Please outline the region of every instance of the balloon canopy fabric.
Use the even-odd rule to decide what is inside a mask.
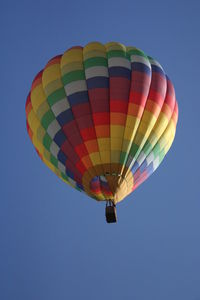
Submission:
[[[174,139],[178,115],[178,108],[173,85],[158,62],[135,47],[127,47],[122,44],[114,42],[103,44],[93,41],[84,47],[78,46],[70,48],[63,54],[55,57],[50,60],[43,70],[39,72],[33,81],[26,103],[26,109],[27,131],[38,154],[45,164],[62,179],[74,188],[99,201],[111,200],[115,204],[123,199],[132,192],[156,170],[171,146]]]

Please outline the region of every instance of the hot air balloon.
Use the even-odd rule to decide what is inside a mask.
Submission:
[[[127,47],[119,43],[111,42],[104,45],[98,42],[91,42],[84,47],[78,46],[72,47],[62,54],[54,57],[46,65],[34,78],[26,103],[26,117],[28,134],[38,154],[44,163],[65,182],[77,190],[86,194],[97,201],[106,201],[106,216],[107,222],[116,222],[116,204],[130,194],[156,170],[171,146],[174,139],[178,115],[178,108],[173,85],[158,62],[154,59],[135,47]]]

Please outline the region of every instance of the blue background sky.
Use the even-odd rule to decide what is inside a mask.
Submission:
[[[63,1],[39,1],[1,1],[0,19],[1,27],[1,90],[0,129],[1,133],[0,218],[0,300],[38,300],[89,299],[180,300],[200,300],[200,212],[199,169],[200,129],[199,120],[200,102],[199,95],[200,77],[199,73],[200,33],[200,1],[135,1],[131,0],[91,1],[87,0]],[[82,45],[95,40],[102,42],[117,41],[143,49],[148,54],[156,58],[162,65],[174,84],[179,105],[179,119],[176,137],[172,148],[159,168],[147,181],[122,203],[118,207],[119,223],[109,225],[105,223],[104,212],[104,204],[99,204],[67,186],[54,175],[41,161],[37,156],[26,132],[25,123],[25,102],[33,77],[46,63],[52,57],[63,52],[73,45]]]

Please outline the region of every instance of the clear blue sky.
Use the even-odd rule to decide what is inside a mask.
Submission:
[[[81,0],[69,1],[16,1],[1,1],[0,17],[1,29],[1,92],[0,129],[1,133],[0,210],[0,300],[80,300],[124,299],[145,300],[200,300],[200,193],[199,188],[200,110],[199,89],[200,85],[199,64],[200,42],[200,1],[152,1],[117,0],[103,1]],[[122,203],[118,207],[119,222],[115,225],[105,223],[103,203],[99,204],[67,186],[54,175],[38,158],[28,137],[25,126],[25,100],[34,76],[52,56],[61,53],[73,45],[83,45],[94,40],[102,42],[117,41],[143,49],[148,54],[156,58],[162,65],[174,84],[179,105],[179,120],[175,142],[160,167],[147,181]]]

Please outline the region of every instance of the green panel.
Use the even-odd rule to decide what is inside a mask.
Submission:
[[[107,56],[108,58],[117,57],[126,57],[126,53],[124,51],[120,50],[112,50],[107,52]]]
[[[56,168],[58,165],[58,161],[52,154],[50,157],[50,161]]]
[[[161,151],[159,143],[157,143],[153,149],[154,158],[155,157],[159,154],[160,150]]]
[[[159,160],[160,164],[163,159],[165,155],[165,153],[164,148],[159,154]]]
[[[138,49],[132,49],[128,51],[129,55],[137,55],[145,57],[147,60],[147,56],[144,54],[145,53]]]
[[[84,61],[84,65],[85,69],[95,66],[103,66],[107,67],[108,66],[107,61],[107,59],[103,57],[93,57],[95,58],[90,58]]]
[[[62,178],[67,181],[68,181],[68,176],[67,176],[63,173],[61,173]]]
[[[55,117],[52,111],[50,109],[43,117],[41,121],[42,126],[47,130],[47,129],[49,125],[55,118]]]
[[[85,74],[83,70],[75,70],[77,71],[73,71],[68,73],[63,76],[62,77],[62,81],[64,85],[68,84],[74,81],[83,80],[85,79]]]
[[[131,147],[130,152],[129,154],[134,157],[137,152],[139,148],[139,146],[133,143]]]
[[[51,137],[47,134],[49,133],[46,133],[43,139],[43,144],[45,148],[46,148],[49,152],[50,148],[52,141]]]
[[[120,158],[120,164],[122,164],[123,165],[128,156],[128,153],[122,152],[121,151]]]
[[[147,156],[150,152],[152,150],[152,146],[150,142],[147,140],[144,146],[143,150],[146,155]]]
[[[66,98],[66,96],[64,88],[63,87],[59,89],[54,92],[50,95],[49,95],[47,100],[50,106],[52,106],[57,102],[64,98]]]

